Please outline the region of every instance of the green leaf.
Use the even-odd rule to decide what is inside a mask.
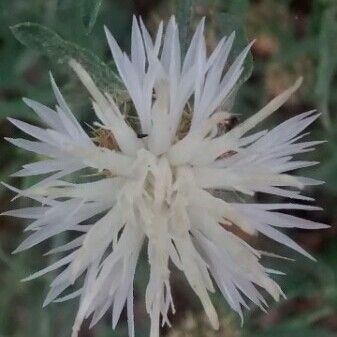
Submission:
[[[187,49],[189,38],[192,13],[194,0],[186,0],[182,1],[180,0],[176,0],[176,16],[180,34],[180,39],[183,53],[185,53]]]
[[[83,24],[87,31],[87,34],[91,32],[94,26],[96,21],[103,2],[103,0],[82,0],[81,8],[82,12],[82,20]]]
[[[337,42],[336,38],[337,32],[337,5],[335,4],[326,8],[321,19],[321,28],[319,38],[319,62],[317,74],[317,82],[315,92],[318,103],[318,107],[322,114],[322,121],[327,130],[331,130],[332,125],[330,120],[328,108],[331,91],[330,90],[333,78],[336,71],[337,62],[336,60],[335,51],[337,47]]]
[[[238,17],[231,14],[225,13],[221,13],[215,16],[215,27],[219,30],[220,36],[229,36],[235,30],[235,38],[230,57],[233,61],[240,53],[249,43],[244,29],[243,23],[238,18]],[[253,69],[253,60],[251,52],[249,52],[244,63],[244,70],[239,81],[238,86],[242,85],[242,84],[248,80],[252,73]]]
[[[21,43],[30,48],[34,49],[43,54],[48,56],[53,63],[59,65],[68,65],[69,60],[74,59],[78,61],[91,75],[96,84],[101,90],[114,93],[118,89],[120,82],[115,73],[101,59],[91,52],[71,42],[66,41],[53,31],[41,25],[33,23],[23,23],[10,27],[14,35]]]
[[[318,337],[316,336],[325,337],[331,337],[335,336],[335,334],[324,329],[323,328],[295,326],[287,326],[285,323],[285,326],[277,327],[269,329],[263,332],[254,333],[254,337],[271,337],[269,336],[278,337],[283,337],[287,336],[298,337]],[[250,330],[247,334],[243,333],[243,337],[248,337],[252,336]]]
[[[229,2],[228,7],[228,12],[238,17],[243,17],[247,14],[249,7],[249,0],[233,0]]]

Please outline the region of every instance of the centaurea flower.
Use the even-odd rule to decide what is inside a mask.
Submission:
[[[100,130],[108,133],[113,141],[109,146],[89,137],[75,118],[53,79],[51,81],[57,104],[55,110],[31,100],[24,99],[46,126],[38,127],[10,118],[12,123],[36,140],[7,139],[15,145],[45,158],[25,166],[15,176],[47,175],[38,183],[24,190],[12,189],[20,196],[32,199],[41,205],[10,211],[4,214],[34,220],[25,230],[32,232],[16,251],[23,251],[64,232],[79,233],[73,240],[52,250],[49,254],[67,253],[56,262],[26,279],[30,280],[60,268],[64,268],[54,280],[44,304],[80,297],[79,308],[73,328],[73,337],[77,335],[83,320],[92,316],[92,326],[111,308],[114,329],[126,304],[130,337],[134,336],[133,285],[136,267],[142,248],[146,246],[150,272],[145,298],[146,308],[151,320],[151,337],[159,336],[160,324],[169,324],[168,312],[175,312],[170,284],[170,266],[174,265],[184,273],[188,282],[198,297],[213,327],[217,329],[219,325],[217,314],[209,296],[216,284],[232,309],[242,317],[242,309],[249,300],[264,310],[267,304],[261,292],[261,287],[277,301],[284,293],[270,275],[281,273],[260,264],[261,253],[231,231],[234,226],[250,234],[260,233],[309,257],[308,253],[278,229],[285,228],[319,229],[327,226],[287,214],[280,210],[315,210],[319,208],[300,202],[313,200],[299,193],[303,188],[321,182],[287,173],[317,163],[292,159],[295,154],[311,151],[320,142],[304,140],[303,130],[319,116],[312,110],[291,118],[272,129],[254,132],[254,128],[284,104],[301,84],[301,79],[255,114],[230,130],[219,127],[232,116],[221,108],[231,98],[243,71],[243,64],[252,44],[246,47],[232,63],[227,64],[235,34],[223,38],[211,54],[207,56],[203,19],[199,24],[184,59],[182,61],[177,24],[172,16],[164,34],[161,22],[154,42],[141,20],[133,19],[131,57],[122,52],[108,30],[106,34],[117,69],[131,99],[138,117],[139,131],[131,126],[111,95],[100,91],[84,68],[74,60],[69,63],[90,93]],[[247,203],[236,196],[252,196],[258,192],[294,200],[284,203]],[[64,178],[85,169],[97,173],[97,179],[81,183],[69,182]],[[65,291],[82,276],[84,281],[77,291],[63,295]]]

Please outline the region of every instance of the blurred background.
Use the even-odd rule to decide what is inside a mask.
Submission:
[[[217,293],[213,297],[221,318],[221,329],[217,332],[212,331],[196,298],[179,272],[171,276],[177,313],[172,317],[173,329],[163,328],[162,336],[283,337],[314,337],[337,336],[337,214],[336,210],[337,192],[337,56],[337,0],[187,0],[181,1],[161,0],[0,0],[0,180],[22,188],[35,183],[33,178],[18,179],[8,177],[23,164],[35,160],[29,153],[16,149],[5,142],[2,137],[21,136],[6,120],[8,116],[34,122],[35,117],[22,102],[22,97],[29,97],[48,105],[54,104],[49,82],[48,71],[52,71],[77,117],[84,123],[92,121],[93,115],[86,93],[67,65],[67,56],[78,57],[90,68],[100,86],[111,91],[124,94],[113,74],[114,68],[104,36],[103,25],[107,25],[124,49],[129,49],[132,14],[141,15],[152,33],[161,19],[166,19],[175,12],[181,25],[184,42],[201,16],[207,16],[207,43],[210,51],[222,36],[237,29],[237,39],[232,57],[249,41],[256,39],[251,56],[247,61],[243,80],[247,80],[239,90],[232,109],[241,120],[255,112],[269,100],[291,85],[300,76],[304,76],[304,84],[288,103],[268,122],[270,126],[278,121],[310,109],[317,109],[322,112],[321,119],[310,129],[312,138],[328,140],[315,152],[308,155],[310,159],[320,161],[320,165],[306,171],[309,176],[327,181],[325,185],[318,186],[307,191],[325,211],[300,215],[332,225],[330,229],[315,232],[293,231],[288,233],[306,249],[312,252],[319,262],[314,263],[298,256],[286,254],[298,261],[272,260],[264,262],[288,273],[277,278],[289,298],[278,303],[271,303],[268,312],[264,313],[253,307],[245,315],[245,324],[241,327],[239,318],[230,312],[227,305]],[[23,238],[24,223],[5,217],[0,217],[0,337],[69,337],[77,306],[77,300],[60,304],[55,303],[42,310],[43,300],[53,276],[52,274],[29,283],[23,283],[19,280],[50,263],[53,258],[42,256],[49,246],[57,245],[57,242],[51,242],[17,255],[10,255]],[[145,253],[137,272],[135,291],[136,336],[148,336],[149,320],[145,311],[144,298],[148,269]],[[107,315],[96,327],[90,330],[84,324],[79,337],[127,336],[126,319],[124,314],[115,332],[111,330],[111,318]],[[13,195],[0,186],[1,211],[14,208],[10,201]],[[257,237],[245,239],[282,254],[282,249]],[[41,25],[20,24],[25,22],[37,23]]]

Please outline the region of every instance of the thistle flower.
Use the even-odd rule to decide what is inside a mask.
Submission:
[[[199,23],[185,57],[182,62],[176,21],[172,16],[164,34],[162,22],[153,42],[142,21],[133,20],[131,58],[122,52],[108,30],[106,34],[117,69],[132,101],[139,120],[139,131],[131,127],[113,97],[100,91],[84,68],[74,60],[70,64],[90,93],[100,132],[109,135],[105,144],[89,137],[73,115],[51,76],[51,81],[57,104],[55,110],[29,99],[23,100],[44,121],[45,127],[38,127],[10,118],[10,122],[36,140],[8,139],[12,144],[43,157],[40,161],[25,165],[15,176],[46,175],[40,182],[23,191],[9,186],[20,197],[27,197],[37,202],[38,206],[9,211],[4,214],[34,220],[25,230],[32,232],[15,252],[23,251],[64,232],[78,233],[76,237],[62,246],[53,249],[47,254],[67,254],[55,263],[27,278],[31,280],[62,267],[64,268],[53,281],[44,305],[80,297],[79,308],[73,328],[73,337],[77,336],[82,320],[92,316],[92,326],[111,308],[113,329],[118,322],[122,309],[126,305],[130,337],[134,336],[133,285],[136,267],[142,248],[146,246],[150,272],[145,296],[146,308],[151,320],[151,337],[159,336],[160,324],[169,324],[168,313],[175,310],[170,285],[170,266],[174,265],[183,272],[188,282],[198,297],[213,327],[219,328],[218,318],[209,296],[216,284],[232,309],[242,317],[242,309],[249,300],[265,311],[267,304],[261,293],[261,287],[277,301],[284,293],[270,275],[281,273],[260,264],[262,253],[238,237],[231,228],[237,227],[250,234],[260,233],[310,258],[309,254],[278,229],[287,228],[320,229],[326,225],[285,214],[281,210],[315,210],[319,208],[300,202],[313,200],[299,193],[303,188],[321,182],[287,173],[317,163],[293,159],[293,155],[313,150],[320,141],[305,141],[302,131],[319,116],[312,110],[291,118],[272,129],[256,132],[251,130],[278,109],[301,84],[301,79],[255,114],[230,130],[220,127],[232,116],[221,108],[231,97],[243,70],[243,64],[251,44],[246,47],[230,65],[228,61],[235,34],[223,38],[208,57],[203,34],[204,20]],[[245,203],[244,195],[252,196],[257,192],[293,199],[286,203]],[[79,184],[65,177],[85,169],[97,174],[95,179]],[[79,286],[79,290],[63,294],[72,285]]]

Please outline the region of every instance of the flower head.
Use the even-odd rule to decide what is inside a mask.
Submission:
[[[79,308],[73,329],[73,336],[77,336],[81,323],[92,314],[92,326],[112,307],[113,328],[117,324],[122,310],[126,304],[130,336],[134,336],[133,297],[133,283],[136,266],[142,247],[146,246],[150,272],[145,298],[146,307],[151,319],[151,337],[158,337],[160,324],[169,324],[168,313],[175,310],[170,285],[170,265],[174,265],[184,273],[186,279],[198,297],[213,327],[219,328],[218,318],[209,296],[216,284],[232,309],[242,316],[242,307],[247,307],[248,299],[263,309],[268,305],[260,292],[261,287],[277,301],[284,294],[270,275],[280,272],[265,267],[259,262],[263,253],[252,247],[235,234],[232,228],[237,227],[250,234],[260,233],[309,257],[308,253],[278,229],[294,227],[312,229],[325,228],[325,225],[286,214],[280,210],[317,210],[315,206],[300,203],[311,199],[299,193],[305,186],[320,183],[312,179],[291,175],[289,171],[316,164],[292,159],[295,154],[309,151],[320,142],[304,140],[303,130],[319,116],[313,111],[302,113],[269,130],[253,132],[253,128],[279,108],[300,85],[301,79],[254,115],[230,130],[223,127],[231,115],[221,108],[231,97],[243,70],[243,63],[251,45],[247,46],[230,65],[228,61],[235,34],[223,38],[208,57],[203,33],[204,19],[199,23],[185,57],[182,62],[176,21],[172,16],[164,32],[161,23],[154,42],[141,21],[133,20],[131,58],[122,52],[107,29],[106,34],[119,75],[131,98],[138,117],[139,131],[133,128],[111,96],[100,91],[84,68],[74,60],[71,65],[91,95],[99,129],[96,139],[90,138],[75,118],[52,78],[51,82],[57,101],[55,110],[25,98],[25,103],[32,108],[46,126],[38,127],[10,118],[13,124],[36,140],[8,139],[12,144],[44,157],[40,161],[25,165],[15,176],[47,175],[40,182],[25,190],[12,189],[19,195],[37,201],[38,206],[9,211],[5,214],[34,220],[25,230],[32,232],[16,251],[23,251],[64,232],[78,233],[71,241],[52,250],[49,254],[66,254],[55,263],[27,278],[32,279],[59,268],[64,268],[52,283],[44,304],[80,297]],[[257,192],[279,196],[294,200],[286,203],[256,203],[243,201],[245,195],[252,196]],[[85,169],[95,173],[97,178],[80,183],[64,178]],[[79,284],[78,279],[82,276],[84,281],[75,292],[63,294],[70,286]]]

